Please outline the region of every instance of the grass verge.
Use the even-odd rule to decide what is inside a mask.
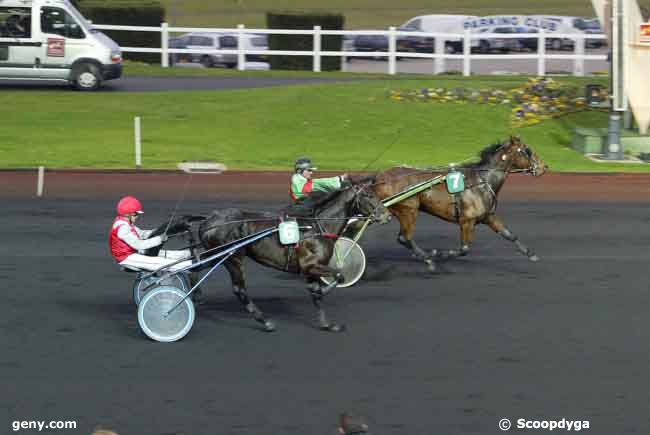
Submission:
[[[130,168],[134,166],[133,117],[142,117],[143,163],[144,168],[174,168],[180,161],[209,160],[222,162],[232,169],[288,169],[297,155],[309,155],[321,168],[341,170],[381,169],[400,164],[423,166],[441,165],[475,156],[485,145],[517,133],[556,171],[649,172],[650,168],[644,165],[607,165],[594,163],[569,148],[573,128],[606,126],[607,114],[600,112],[588,111],[517,130],[510,128],[509,108],[474,104],[398,102],[385,98],[390,89],[416,89],[425,87],[514,88],[527,79],[520,77],[476,77],[471,79],[453,76],[422,79],[409,76],[396,79],[378,78],[351,82],[226,91],[111,93],[88,93],[34,90],[1,93],[0,113],[5,127],[0,130],[0,149],[4,168],[44,166],[52,168]],[[604,79],[567,78],[561,80],[580,85]]]

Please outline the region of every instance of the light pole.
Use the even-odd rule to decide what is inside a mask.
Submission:
[[[624,0],[612,0],[611,4],[607,4],[607,10],[609,17],[611,33],[610,64],[610,104],[607,139],[603,151],[603,158],[607,160],[623,160],[623,148],[621,144],[620,132],[621,128],[621,111],[624,111],[626,103],[624,84],[624,74],[625,70],[624,65],[625,48],[624,15]]]

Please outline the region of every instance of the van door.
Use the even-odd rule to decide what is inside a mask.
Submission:
[[[0,6],[0,77],[23,78],[39,77],[39,72],[37,67],[40,62],[42,43],[34,39],[32,12],[32,7],[14,7]]]
[[[44,44],[42,50],[42,67],[49,77],[65,79],[69,76],[71,64],[89,50],[92,44],[81,26],[71,14],[61,7],[43,6],[40,11],[40,28]]]

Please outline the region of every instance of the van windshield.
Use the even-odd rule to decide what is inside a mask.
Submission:
[[[86,31],[94,33],[99,32],[91,27],[88,22],[83,15],[71,4],[67,4],[67,10],[77,22],[82,29]]]

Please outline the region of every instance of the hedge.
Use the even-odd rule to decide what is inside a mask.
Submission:
[[[266,16],[268,29],[302,29],[313,30],[313,26],[320,25],[322,30],[344,30],[344,16],[340,14],[323,14],[295,12],[268,12]],[[286,35],[270,34],[269,39],[269,50],[313,51],[313,35]],[[309,56],[270,56],[271,70],[313,70],[313,58]],[[342,50],[342,35],[337,35],[321,36],[321,50],[338,51]],[[326,71],[337,71],[341,69],[341,57],[326,56],[321,58],[321,70]]]

